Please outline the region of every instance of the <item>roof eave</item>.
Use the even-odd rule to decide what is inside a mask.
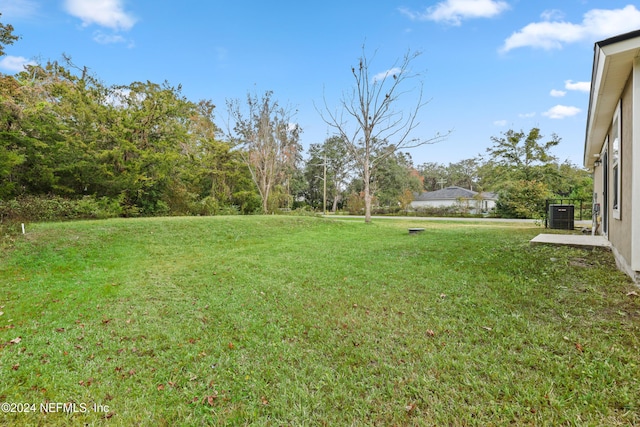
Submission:
[[[633,66],[633,60],[640,51],[640,30],[607,39],[595,44],[594,49],[594,61],[592,73],[591,88],[588,111],[583,164],[586,168],[592,169],[601,151],[616,107],[627,80],[629,74]]]

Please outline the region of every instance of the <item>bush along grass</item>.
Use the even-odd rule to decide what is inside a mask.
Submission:
[[[0,199],[0,224],[22,222],[73,220],[84,219],[102,219],[120,216],[124,213],[117,200],[111,200],[107,198],[96,198],[92,196],[87,196],[77,199],[69,199],[54,195],[40,196],[25,195],[14,199],[4,201]]]
[[[371,224],[306,217],[235,217],[116,219],[98,221],[34,224],[0,260],[0,402],[14,405],[0,414],[0,423],[15,425],[450,425],[639,425],[640,304],[636,287],[616,270],[610,253],[527,244],[540,230],[529,225],[451,223],[385,220]],[[408,235],[406,227],[419,225],[427,229],[419,235]],[[34,405],[27,414],[19,404]]]

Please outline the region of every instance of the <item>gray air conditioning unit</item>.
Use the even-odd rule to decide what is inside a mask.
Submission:
[[[559,229],[574,230],[574,205],[552,204],[549,207],[548,217],[549,219],[549,229]]]

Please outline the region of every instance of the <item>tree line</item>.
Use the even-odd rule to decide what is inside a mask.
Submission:
[[[510,131],[494,139],[487,155],[444,166],[435,162],[415,166],[406,149],[443,140],[447,135],[421,139],[411,137],[422,102],[421,92],[400,88],[417,76],[408,70],[416,54],[407,53],[387,76],[372,78],[364,50],[358,66],[351,68],[355,81],[353,92],[341,101],[338,113],[326,106],[320,116],[337,132],[322,142],[311,144],[305,160],[299,139],[302,130],[295,122],[293,109],[281,106],[270,90],[261,95],[249,93],[245,100],[226,100],[227,124],[223,129],[216,124],[216,107],[211,100],[189,101],[178,86],[150,81],[108,86],[64,55],[62,60],[28,66],[15,75],[0,74],[0,217],[30,209],[44,218],[46,200],[82,216],[211,215],[235,213],[268,213],[295,208],[345,210],[371,215],[372,207],[380,206],[406,209],[416,193],[433,190],[445,184],[501,193],[501,214],[511,216],[531,215],[537,209],[528,199],[588,191],[588,174],[567,162],[560,164],[548,151],[560,141],[556,136],[543,144],[538,128],[527,133]],[[18,40],[10,25],[0,24],[0,56],[4,55],[4,47]],[[411,112],[393,109],[401,94],[420,93]]]
[[[381,164],[372,180],[376,204],[385,212],[404,213],[414,196],[421,192],[439,190],[446,187],[455,186],[479,192],[492,192],[497,194],[498,200],[495,215],[504,217],[523,218],[535,218],[544,216],[546,199],[566,199],[583,200],[588,206],[592,197],[593,182],[590,172],[567,161],[561,161],[550,152],[562,140],[555,134],[546,139],[537,127],[526,132],[510,130],[491,138],[491,146],[483,153],[471,158],[450,163],[428,162],[415,165],[408,153],[396,152]],[[348,174],[349,168],[345,163],[346,155],[335,148],[343,145],[328,139],[324,144],[312,145],[305,173],[309,204],[315,207],[322,206],[322,193],[321,168],[323,155],[327,155],[328,175],[328,203],[332,210],[342,207],[351,211],[362,210],[362,201],[358,204],[359,195],[362,190],[361,180],[357,174]]]

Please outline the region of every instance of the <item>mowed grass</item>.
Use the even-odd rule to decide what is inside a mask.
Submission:
[[[0,265],[0,402],[35,405],[35,413],[0,413],[0,422],[9,425],[185,425],[465,426],[470,425],[636,425],[640,423],[640,302],[635,285],[615,269],[611,253],[527,244],[541,229],[532,225],[377,220],[372,224],[305,217],[268,216],[115,220],[29,225],[12,251],[2,254]],[[423,234],[408,236],[407,226],[425,226]],[[46,413],[40,410],[46,403],[62,404]]]

